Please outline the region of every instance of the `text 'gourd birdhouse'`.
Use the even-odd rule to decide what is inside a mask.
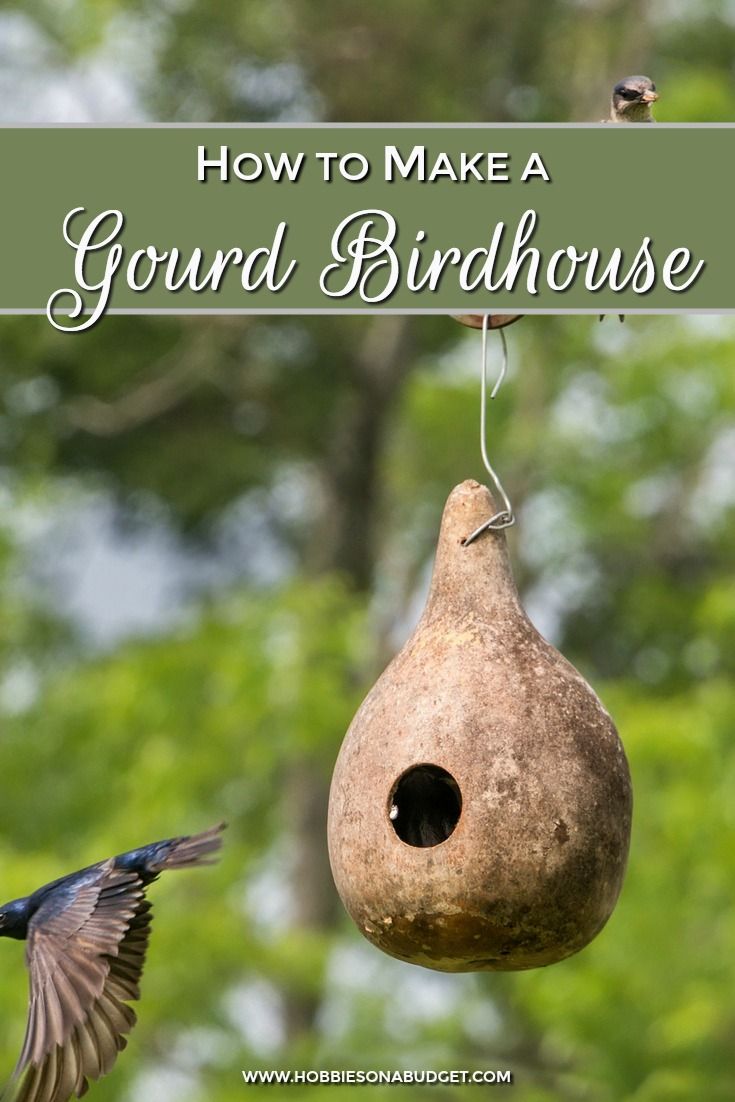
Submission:
[[[632,800],[628,764],[613,722],[584,678],[533,627],[519,603],[502,531],[488,531],[467,546],[462,541],[496,511],[489,490],[472,480],[455,487],[445,507],[429,598],[419,626],[364,700],[345,738],[334,770],[329,809],[329,850],[335,882],[345,906],[363,934],[382,950],[401,959],[443,971],[516,970],[551,964],[577,952],[595,936],[611,914],[621,887],[628,853]]]

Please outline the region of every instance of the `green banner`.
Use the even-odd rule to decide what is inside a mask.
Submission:
[[[109,311],[412,311],[457,312],[734,310],[732,249],[733,130],[731,126],[626,125],[562,126],[250,126],[2,129],[4,173],[0,307],[9,312],[44,311],[58,327],[77,331],[98,321]]]

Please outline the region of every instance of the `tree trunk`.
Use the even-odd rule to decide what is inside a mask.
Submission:
[[[372,319],[351,363],[344,365],[354,383],[337,416],[323,465],[324,509],[315,527],[307,564],[313,574],[337,573],[357,592],[369,592],[375,567],[377,509],[380,496],[379,463],[387,418],[410,369],[410,318],[388,315]],[[329,780],[321,763],[303,757],[293,762],[286,788],[292,847],[292,891],[295,927],[320,933],[334,928],[341,912],[329,868],[326,840],[326,823]],[[291,1045],[312,1030],[319,1007],[319,995],[291,992],[286,995],[285,1018],[287,1045]],[[334,732],[336,742],[342,733]]]

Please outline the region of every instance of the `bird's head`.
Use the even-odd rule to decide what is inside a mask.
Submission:
[[[23,940],[27,934],[28,914],[28,899],[18,899],[0,906],[0,937],[9,937]]]
[[[659,98],[654,84],[647,76],[629,76],[616,84],[613,90],[611,105],[611,119],[616,122],[652,122],[651,105]]]

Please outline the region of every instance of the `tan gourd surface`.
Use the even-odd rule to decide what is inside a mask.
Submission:
[[[363,934],[385,952],[408,961],[446,971],[525,969],[558,961],[581,949],[596,935],[611,914],[621,887],[628,853],[632,800],[628,764],[613,722],[584,678],[532,626],[518,600],[503,532],[487,532],[466,548],[461,541],[496,510],[488,489],[469,480],[454,489],[445,507],[428,604],[414,633],[368,694],[345,737],[334,772],[329,809],[329,851],[336,885],[345,906]],[[426,763],[451,773],[461,791],[462,807],[454,832],[438,845],[421,847],[401,841],[389,816],[396,783],[407,770]]]

